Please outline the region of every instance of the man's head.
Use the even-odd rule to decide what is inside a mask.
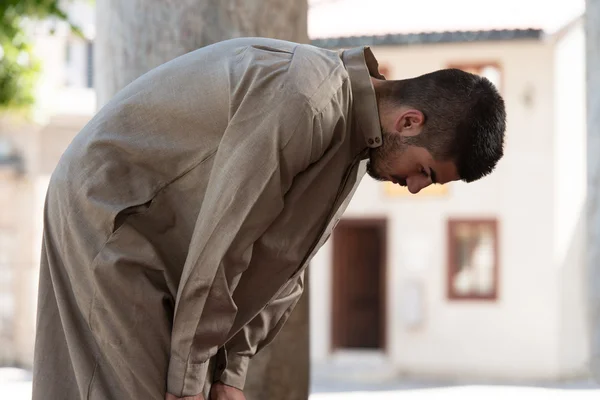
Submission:
[[[410,79],[395,81],[373,80],[378,102],[382,134],[382,145],[371,150],[367,173],[377,180],[387,180],[406,186],[413,194],[433,183],[445,183],[457,180],[472,182],[492,172],[503,153],[506,113],[503,99],[490,81],[482,77],[456,69],[445,69]]]

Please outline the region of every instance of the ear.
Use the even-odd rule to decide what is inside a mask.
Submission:
[[[408,109],[402,111],[398,117],[395,124],[395,130],[400,133],[404,136],[415,136],[419,134],[424,123],[425,118],[422,112],[418,110],[414,109]]]

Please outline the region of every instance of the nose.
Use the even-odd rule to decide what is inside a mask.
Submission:
[[[407,178],[407,188],[412,194],[416,194],[431,184],[430,178],[422,175],[414,175],[416,176],[411,176]]]

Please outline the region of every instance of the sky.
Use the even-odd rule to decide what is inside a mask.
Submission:
[[[405,33],[468,30],[478,30],[532,28],[542,29],[551,34],[583,13],[585,9],[585,0],[423,0],[309,0],[308,30],[310,38],[320,38],[341,36],[374,35],[393,33]]]

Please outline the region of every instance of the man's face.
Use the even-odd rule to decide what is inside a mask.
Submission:
[[[408,144],[405,136],[398,132],[387,132],[383,131],[382,146],[370,150],[370,160],[367,166],[367,172],[372,178],[382,181],[390,181],[408,188],[411,193],[415,194],[431,184],[442,184],[459,179],[455,164],[451,161],[435,161],[427,149]]]

